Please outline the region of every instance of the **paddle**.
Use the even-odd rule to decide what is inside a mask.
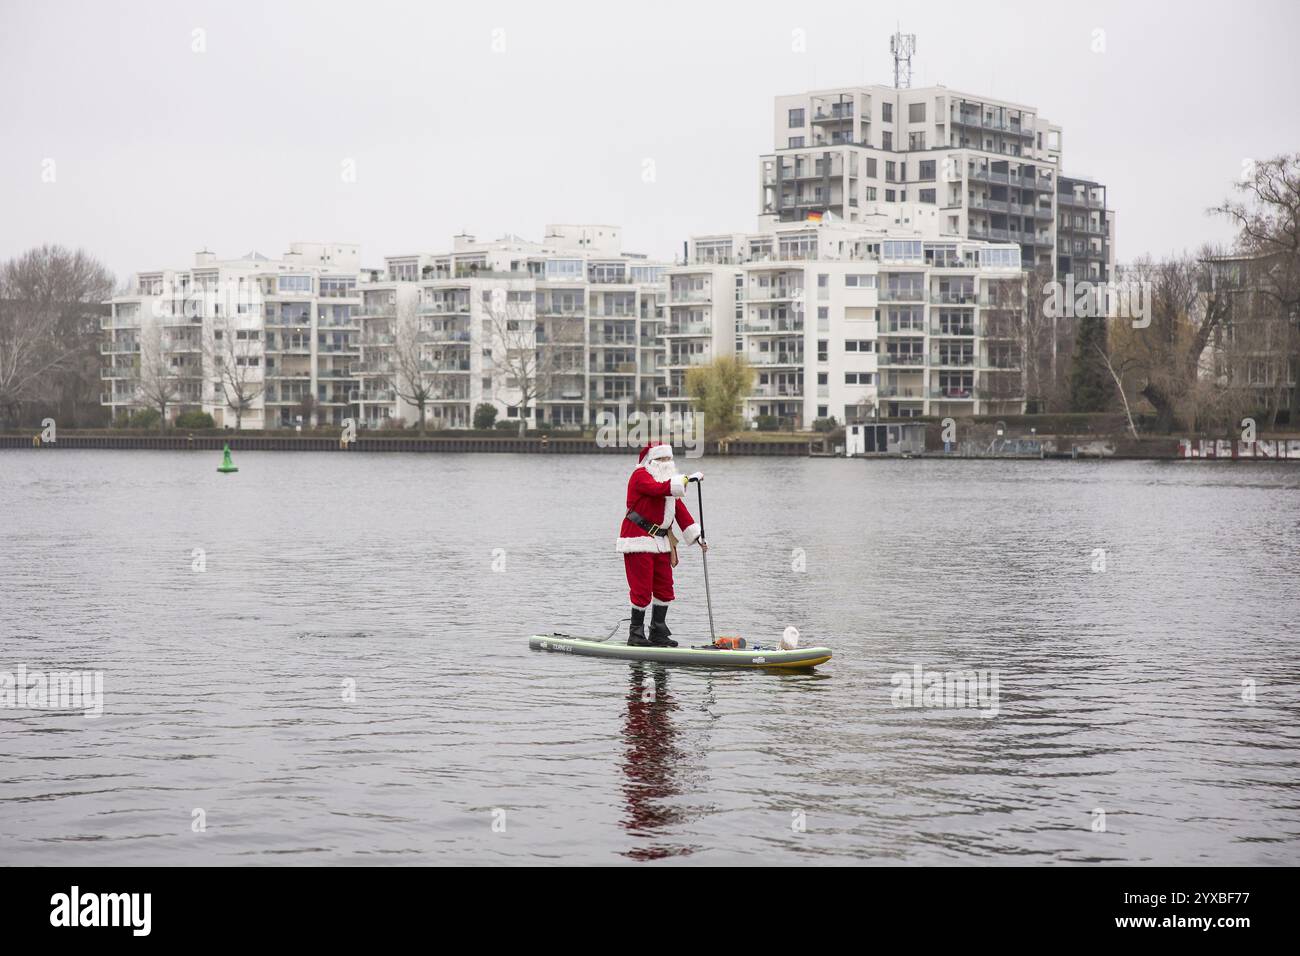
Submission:
[[[706,593],[706,598],[710,628],[711,643],[716,644],[717,639],[714,630],[714,623],[711,602],[711,598],[707,562],[707,551],[702,550],[702,554]],[[702,479],[695,479],[697,487],[697,506],[699,513],[700,539],[702,543],[706,540],[705,535],[704,516],[702,502]]]

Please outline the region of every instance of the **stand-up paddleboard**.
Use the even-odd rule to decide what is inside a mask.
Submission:
[[[625,643],[558,634],[530,636],[529,645],[532,649],[619,660],[756,669],[811,669],[828,661],[833,653],[826,647],[797,648],[793,650],[771,649],[726,649],[682,646],[674,648],[630,646]]]

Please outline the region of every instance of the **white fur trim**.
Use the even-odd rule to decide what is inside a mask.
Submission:
[[[652,605],[661,606],[668,606],[671,602],[660,599],[656,597],[652,597]]]
[[[617,539],[616,548],[617,552],[625,554],[630,553],[665,553],[671,550],[666,537],[654,537],[646,535],[629,537],[621,537]]]
[[[631,609],[644,612],[650,609],[650,604],[643,607],[638,606],[634,604],[631,604]],[[653,598],[652,601],[653,604]]]
[[[699,523],[695,522],[683,530],[683,540],[688,545],[693,544],[700,536],[700,530]]]
[[[687,475],[677,475],[671,479],[671,492],[673,497],[677,498],[681,498],[685,496],[688,483]]]
[[[646,461],[665,458],[669,458],[674,456],[672,446],[668,444],[662,444],[651,447],[646,455]]]

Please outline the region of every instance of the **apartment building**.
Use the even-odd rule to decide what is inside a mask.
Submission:
[[[665,381],[656,394],[668,415],[688,415],[691,407],[686,378],[691,368],[709,365],[717,358],[736,355],[742,348],[737,332],[742,316],[740,259],[733,254],[734,237],[698,237],[689,244],[693,252],[690,265],[667,270],[667,320],[663,328]]]
[[[760,215],[775,222],[796,222],[819,216],[883,228],[912,226],[930,217],[938,220],[942,232],[959,237],[1020,244],[1022,267],[1052,270],[1097,261],[1108,271],[1113,262],[1112,244],[1090,228],[1098,222],[1109,230],[1113,212],[1105,207],[1105,188],[1087,180],[1066,180],[1061,170],[1062,129],[1025,104],[959,93],[942,86],[907,88],[873,85],[816,91],[775,98],[773,152],[760,157]],[[1061,223],[1069,225],[1068,255],[1057,236]],[[1075,239],[1086,240],[1076,250]]]
[[[1300,343],[1300,313],[1288,312],[1278,301],[1277,290],[1287,285],[1286,262],[1266,257],[1239,253],[1210,256],[1202,261],[1206,268],[1200,284],[1195,318],[1200,321],[1213,298],[1224,315],[1206,344],[1198,362],[1198,376],[1237,393],[1242,414],[1263,415],[1270,424],[1284,416],[1294,423],[1293,409],[1300,405],[1295,392],[1300,385],[1300,362],[1297,358],[1297,347]]]
[[[833,416],[841,422],[872,418],[1016,413],[1024,409],[1021,336],[1025,283],[1018,245],[970,240],[845,223],[770,223],[756,232],[731,236],[700,236],[688,243],[689,264],[669,270],[671,339],[678,317],[677,292],[682,282],[712,277],[707,311],[721,326],[693,325],[677,334],[685,339],[698,337],[717,350],[729,342],[755,369],[753,387],[742,403],[745,420],[776,419],[786,427],[808,428],[815,419]],[[669,375],[675,373],[670,344]]]
[[[664,264],[622,250],[621,230],[611,225],[549,225],[541,243],[511,237],[485,242],[466,235],[455,237],[451,252],[388,257],[384,277],[365,288],[360,312],[362,357],[354,369],[361,382],[356,399],[361,420],[371,428],[418,420],[419,398],[433,387],[425,419],[435,428],[469,427],[480,402],[497,406],[499,418],[562,428],[593,424],[601,413],[658,408],[664,381]]]
[[[104,332],[101,401],[117,416],[138,407],[149,407],[166,395],[171,417],[193,410],[208,412],[219,426],[239,421],[242,427],[256,429],[302,423],[338,423],[348,414],[346,362],[355,351],[358,328],[350,313],[357,303],[359,249],[355,244],[297,242],[277,261],[253,252],[239,259],[219,260],[211,251],[198,252],[190,269],[141,272],[132,276],[125,291],[109,300],[110,313],[100,321]]]

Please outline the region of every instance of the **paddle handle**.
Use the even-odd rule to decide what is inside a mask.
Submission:
[[[703,564],[711,642],[716,644],[716,638],[711,601],[711,594],[707,562],[707,551],[702,550]],[[706,540],[705,533],[704,516],[702,502],[702,482],[697,480],[697,507],[699,512],[700,538],[701,543]]]

